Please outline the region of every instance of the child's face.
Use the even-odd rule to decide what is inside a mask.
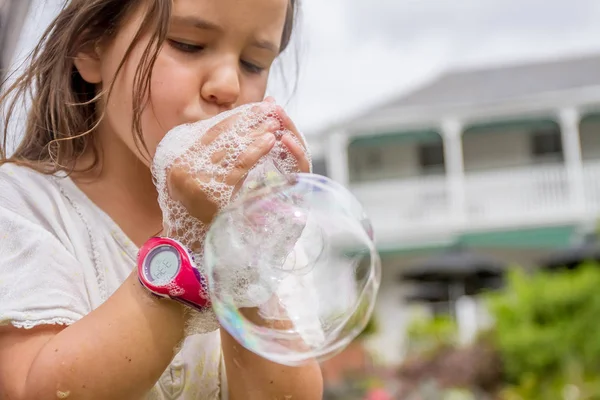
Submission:
[[[142,130],[145,142],[152,158],[158,143],[170,129],[178,125],[209,118],[221,112],[246,103],[260,101],[264,98],[270,66],[278,54],[289,0],[175,0],[168,36],[155,64],[151,85],[151,102],[142,113]],[[149,38],[144,38],[136,46],[117,78],[109,102],[104,105],[106,113],[98,132],[102,136],[100,141],[119,139],[140,157],[144,159],[136,148],[132,131],[132,93],[135,73]],[[107,89],[114,77],[120,62],[138,30],[145,11],[141,8],[131,16],[112,41],[98,51],[97,59],[86,57],[75,62],[83,78]]]

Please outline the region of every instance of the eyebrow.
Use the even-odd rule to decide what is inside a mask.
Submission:
[[[252,46],[258,48],[267,50],[277,54],[280,52],[280,47],[274,44],[273,42],[265,40],[256,40],[252,42]]]
[[[212,22],[207,21],[197,17],[191,16],[173,16],[171,22],[172,25],[181,25],[188,26],[203,30],[210,30],[222,32],[223,31],[222,27]],[[258,48],[267,50],[276,54],[279,54],[281,48],[269,40],[256,40],[252,42],[252,46]]]
[[[214,23],[207,21],[197,17],[189,16],[173,16],[170,24],[177,25],[185,25],[193,27],[198,29],[207,30],[222,31],[222,28],[218,25]]]

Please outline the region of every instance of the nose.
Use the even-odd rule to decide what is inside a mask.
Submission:
[[[239,71],[237,62],[228,61],[215,65],[208,72],[204,83],[201,88],[201,95],[203,100],[216,105],[220,108],[226,109],[231,108],[235,105],[238,100],[240,93],[240,84]]]

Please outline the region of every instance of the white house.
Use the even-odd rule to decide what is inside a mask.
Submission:
[[[320,170],[346,185],[361,201],[371,217],[384,261],[383,272],[384,276],[378,308],[384,326],[376,345],[387,362],[397,361],[401,355],[402,329],[407,319],[396,274],[399,269],[415,260],[457,243],[482,249],[512,262],[529,265],[550,249],[568,245],[595,224],[600,210],[600,55],[568,59],[547,60],[543,62],[448,72],[418,90],[310,137],[309,141],[316,150]]]

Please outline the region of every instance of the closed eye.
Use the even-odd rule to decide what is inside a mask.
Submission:
[[[261,73],[266,69],[250,62],[244,61],[242,59],[241,63],[244,69],[253,74],[259,74]]]
[[[181,52],[191,54],[199,53],[206,48],[202,45],[192,44],[172,39],[168,39],[168,43],[175,49]],[[248,72],[254,74],[261,74],[266,68],[260,66],[248,61],[241,60],[240,62],[243,68]]]
[[[171,46],[177,50],[186,53],[196,53],[202,51],[205,47],[201,45],[196,45],[192,44],[169,39],[168,41]]]

